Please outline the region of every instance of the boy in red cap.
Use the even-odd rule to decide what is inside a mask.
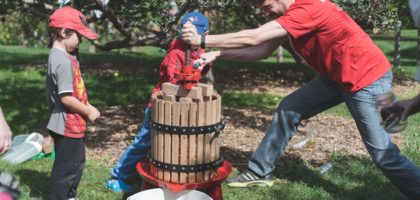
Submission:
[[[150,118],[152,106],[150,101],[148,106],[144,112],[144,120],[139,131],[136,136],[134,142],[130,145],[127,148],[121,156],[118,162],[111,172],[111,178],[105,182],[108,188],[115,192],[122,192],[131,190],[133,187],[124,181],[137,172],[135,170],[136,164],[142,159],[146,158],[149,154],[151,146],[151,137]],[[175,68],[185,66],[185,56],[186,44],[180,39],[175,39],[167,46],[168,53],[160,65],[160,78],[152,93],[153,94],[162,90],[162,83],[169,82],[176,84],[177,80],[174,76]],[[192,12],[185,15],[180,22],[180,28],[188,21],[196,26],[198,34],[203,35],[208,34],[208,20],[201,12]],[[191,57],[192,63],[197,60],[201,55],[205,53],[205,50],[199,46],[191,46]],[[210,68],[210,65],[206,65],[201,72],[202,75],[206,74]],[[210,74],[208,77],[202,77],[202,82],[207,79],[211,82]]]
[[[83,36],[92,41],[97,38],[97,34],[90,30],[87,26],[86,18],[81,12],[70,7],[65,7],[56,10],[50,17],[49,30],[53,44],[49,56],[47,78],[46,77],[47,96],[49,107],[52,113],[47,126],[50,135],[54,138],[55,144],[54,144],[56,156],[51,173],[51,200],[59,200],[76,199],[77,187],[80,181],[84,167],[85,159],[85,148],[84,139],[86,128],[86,121],[93,123],[100,115],[99,111],[93,106],[89,104],[85,86],[81,75],[78,59],[68,53],[76,50]]]

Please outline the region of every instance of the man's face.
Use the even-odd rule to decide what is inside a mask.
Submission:
[[[256,3],[256,4],[261,11],[266,15],[271,17],[274,19],[279,17],[282,15],[283,15],[287,8],[286,7],[283,1],[284,0],[257,0]]]

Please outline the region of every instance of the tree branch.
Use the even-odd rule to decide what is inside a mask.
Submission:
[[[145,36],[137,38],[135,43],[129,40],[113,41],[112,41],[105,44],[102,44],[97,41],[93,41],[92,43],[99,49],[104,51],[108,51],[114,49],[123,48],[127,48],[137,46],[145,46],[145,45],[161,47],[161,48],[165,48],[169,41],[170,40],[163,40],[159,38],[155,35],[147,35],[149,36]]]
[[[108,6],[103,4],[101,1],[97,0],[93,0],[93,1],[96,5],[103,13],[103,14],[107,16],[107,17],[118,31],[123,34],[126,38],[133,42],[136,42],[137,38],[137,36],[132,32],[129,29],[125,29],[121,21],[116,17],[114,13]]]

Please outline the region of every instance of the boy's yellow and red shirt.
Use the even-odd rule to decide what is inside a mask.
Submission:
[[[47,88],[47,96],[50,108],[52,112],[47,128],[52,131],[58,134],[73,138],[83,138],[86,130],[86,120],[80,114],[72,112],[63,105],[59,99],[59,95],[65,93],[71,93],[73,97],[74,97],[81,102],[86,105],[88,104],[88,98],[85,85],[80,70],[79,63],[75,57],[69,55],[65,52],[53,48],[50,53],[48,65],[47,80],[46,84]]]

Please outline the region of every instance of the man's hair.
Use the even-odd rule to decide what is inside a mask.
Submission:
[[[56,40],[61,40],[66,38],[63,38],[60,34],[61,30],[65,28],[49,27],[49,33],[51,41],[52,42]],[[65,32],[66,37],[70,36],[75,33],[75,31],[70,29],[65,29],[64,34]]]

